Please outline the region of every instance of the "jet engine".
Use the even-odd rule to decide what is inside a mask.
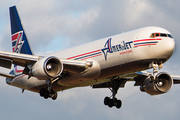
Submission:
[[[43,80],[55,78],[59,76],[60,76],[61,72],[62,74],[63,69],[63,65],[59,59],[55,57],[51,56],[52,57],[44,58],[43,58],[38,61],[33,65],[31,69],[32,75],[40,80]]]
[[[162,73],[158,73],[155,77],[153,81],[149,79],[152,79],[153,76],[149,77],[146,79],[145,80],[143,84],[140,88],[141,91],[144,92],[145,92],[151,95],[156,95],[165,93],[171,90],[171,89],[173,85],[173,80],[170,75],[169,75],[166,73],[160,72]]]

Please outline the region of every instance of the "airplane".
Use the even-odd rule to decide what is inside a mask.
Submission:
[[[120,87],[124,87],[127,81],[135,81],[134,86],[140,86],[141,91],[151,95],[157,95],[169,92],[174,84],[180,84],[180,77],[163,72],[157,71],[162,68],[164,63],[172,56],[175,48],[175,41],[170,32],[163,28],[154,26],[145,27],[130,31],[93,41],[89,43],[77,46],[67,49],[40,56],[34,55],[29,43],[16,7],[16,6],[9,7],[10,13],[11,32],[12,40],[12,52],[0,51],[0,66],[6,68],[11,69],[10,74],[6,73],[0,72],[0,76],[6,77],[6,83],[13,86],[18,87],[22,89],[22,93],[26,90],[38,93],[45,99],[52,98],[52,100],[57,100],[57,91],[62,91],[77,87],[92,86],[93,89],[100,88],[110,88],[112,95],[104,98],[104,104],[109,107],[121,108],[122,104],[121,100],[117,99],[116,95]],[[144,71],[150,69],[154,70],[151,72]]]

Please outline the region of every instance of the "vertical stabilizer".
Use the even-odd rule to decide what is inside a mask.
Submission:
[[[33,53],[30,46],[26,35],[21,21],[17,10],[16,7],[17,6],[13,6],[9,8],[10,10],[10,18],[11,28],[12,44],[12,51],[18,53],[28,54],[32,55]]]

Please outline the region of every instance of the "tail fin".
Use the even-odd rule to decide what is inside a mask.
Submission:
[[[10,10],[10,16],[11,28],[12,44],[12,48],[13,52],[27,54],[33,55],[33,53],[30,46],[27,38],[22,24],[17,10],[16,7],[17,6],[13,6],[9,8]]]

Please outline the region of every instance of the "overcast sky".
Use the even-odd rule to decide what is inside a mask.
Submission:
[[[0,5],[0,50],[7,51],[11,51],[11,41],[9,15],[9,6],[16,5],[24,25],[30,43],[34,53],[38,55],[45,54],[50,52],[68,48],[74,46],[112,35],[142,27],[149,26],[157,26],[162,27],[171,32],[176,42],[176,49],[171,59],[166,63],[161,71],[164,71],[170,74],[180,74],[180,39],[179,31],[180,31],[180,0],[107,0],[45,0],[15,0],[1,0]],[[45,100],[39,96],[39,94],[27,91],[22,94],[21,89],[7,85],[5,82],[5,78],[0,77],[0,119],[5,120],[31,120],[40,119],[47,120],[66,119],[97,120],[101,119],[106,120],[121,120],[126,119],[135,120],[147,120],[158,119],[175,120],[180,118],[179,110],[180,112],[180,85],[174,85],[171,91],[165,94],[157,96],[151,96],[145,93],[140,92],[138,87],[133,87],[133,82],[126,84],[125,88],[121,88],[118,92],[117,97],[122,100],[123,104],[122,108],[119,110],[115,108],[109,108],[102,103],[105,96],[110,96],[111,92],[107,89],[102,89],[94,90],[89,87],[72,89],[58,93],[59,97],[56,101],[49,100]],[[0,69],[7,72],[9,70]]]

